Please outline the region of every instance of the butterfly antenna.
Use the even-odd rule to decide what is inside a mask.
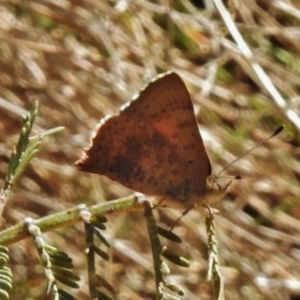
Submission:
[[[240,156],[239,157],[235,159],[226,166],[225,167],[224,169],[220,171],[217,175],[218,176],[239,160],[241,159],[248,154],[258,147],[264,144],[265,142],[279,134],[284,128],[286,126],[282,125],[281,125],[268,137],[264,139],[259,142],[254,146],[248,150]],[[241,179],[241,177],[239,175],[234,178],[236,179]]]

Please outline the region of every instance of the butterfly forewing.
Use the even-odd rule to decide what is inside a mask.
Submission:
[[[84,171],[105,175],[131,189],[150,195],[165,196],[175,201],[185,203],[191,198],[201,196],[205,193],[206,179],[211,173],[211,167],[197,125],[189,93],[180,77],[174,73],[166,73],[157,77],[127,106],[116,115],[100,121],[97,131],[92,140],[91,146],[87,149],[81,159],[76,163],[79,168]]]

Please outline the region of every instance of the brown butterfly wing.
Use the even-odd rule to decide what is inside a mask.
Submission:
[[[199,197],[205,193],[206,179],[211,173],[211,167],[197,125],[189,93],[180,77],[174,73],[169,73],[159,76],[153,81],[125,108],[117,115],[101,121],[96,134],[93,138],[91,147],[85,151],[83,156],[76,164],[81,170],[104,175],[134,190],[150,195],[156,195],[165,196],[181,203],[188,201],[190,197],[195,196]]]

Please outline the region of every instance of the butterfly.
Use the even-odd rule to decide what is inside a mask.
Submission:
[[[194,112],[190,95],[181,77],[172,71],[157,76],[147,85],[126,105],[121,108],[118,114],[105,117],[101,120],[91,138],[91,145],[85,149],[81,157],[75,164],[80,170],[103,175],[131,189],[159,199],[159,203],[172,207],[189,209],[208,204],[210,196],[219,198],[224,194],[229,184],[221,186],[216,181],[216,177],[211,174],[211,165],[200,134]]]

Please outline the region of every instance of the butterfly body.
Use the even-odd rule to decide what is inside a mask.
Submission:
[[[153,80],[127,105],[123,107],[117,115],[106,117],[100,121],[93,136],[90,147],[85,150],[81,158],[76,163],[79,169],[88,172],[104,175],[136,191],[163,199],[164,204],[170,202],[171,206],[180,207],[195,206],[198,202],[203,203],[203,199],[216,190],[221,190],[215,183],[209,184],[208,180],[211,175],[211,166],[206,152],[203,143],[194,114],[193,107],[189,93],[183,81],[176,73],[169,72],[158,76]]]

